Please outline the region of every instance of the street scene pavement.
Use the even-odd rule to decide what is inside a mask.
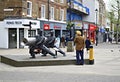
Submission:
[[[9,65],[3,64],[5,63],[0,63],[0,82],[120,82],[120,44],[108,43],[99,43],[98,46],[93,45],[94,51],[94,60],[95,60],[93,65],[86,65],[88,64],[82,65],[69,65],[45,66],[39,66],[21,67],[14,67]],[[28,55],[29,58],[29,56],[28,49],[0,49],[0,55],[19,55],[17,54],[24,55]],[[75,49],[74,52],[67,52],[66,51],[66,48],[60,48],[64,51],[65,51],[68,56],[69,55],[74,55],[75,58]],[[86,53],[86,51],[84,52],[85,58],[86,59],[90,58],[89,57],[89,54]]]

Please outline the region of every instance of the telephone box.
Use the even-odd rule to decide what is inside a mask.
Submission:
[[[93,44],[94,43],[95,43],[96,31],[96,25],[92,24],[89,24],[89,28],[88,35],[89,33],[89,38]]]

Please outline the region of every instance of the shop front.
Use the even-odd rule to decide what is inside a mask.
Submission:
[[[0,46],[2,48],[24,48],[21,44],[21,43],[23,39],[23,38],[27,38],[31,36],[32,37],[38,34],[38,30],[40,29],[40,22],[36,20],[24,19],[5,19],[3,23],[3,28],[2,26],[3,30],[3,33],[5,33],[5,36],[1,36],[0,38],[4,37],[2,41],[0,41],[0,43],[5,43],[5,45],[4,46]],[[30,29],[29,22],[32,22],[31,27],[31,31]],[[25,24],[29,26],[24,26]],[[2,34],[1,32],[0,34]]]
[[[66,23],[64,22],[62,22],[50,21],[46,21],[40,20],[41,29],[43,32],[44,37],[45,36],[49,36],[51,31],[55,32],[54,33],[54,36],[60,36],[61,38],[61,36],[66,34]]]

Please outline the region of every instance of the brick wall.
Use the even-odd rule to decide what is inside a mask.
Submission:
[[[30,18],[41,18],[41,4],[44,4],[46,7],[46,13],[45,17],[47,20],[48,16],[48,0],[1,0],[0,3],[0,11],[1,9],[0,14],[0,20],[3,20],[4,18],[5,17],[12,16],[27,17],[26,14],[27,12],[27,8],[26,10],[27,6],[27,1],[31,1],[32,3],[32,17]],[[61,1],[59,0],[54,0],[54,2],[50,2],[52,1],[50,0],[49,9],[52,5],[54,7],[55,15],[54,14],[55,20],[60,20],[60,9],[64,9],[64,20],[66,20],[66,10],[67,6],[66,5],[66,0],[64,0],[64,4],[59,2]],[[2,10],[7,9],[9,8],[13,8],[13,11],[4,11]]]

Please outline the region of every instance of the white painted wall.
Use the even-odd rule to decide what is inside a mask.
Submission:
[[[21,19],[12,19],[10,20],[9,18],[8,20],[0,21],[0,48],[8,48],[9,46],[8,45],[10,44],[8,43],[9,41],[8,29],[11,28],[17,28],[17,48],[19,48],[19,28],[24,28],[24,37],[27,38],[28,38],[28,33],[29,27],[21,25],[24,24],[28,24],[30,20],[32,23],[33,21],[33,25],[31,25],[32,27],[32,29],[36,29],[36,30],[40,28],[40,21],[35,20]]]
[[[24,30],[24,38],[28,38],[28,30],[30,29],[26,28]],[[28,48],[28,46],[24,46],[24,48]]]
[[[8,29],[4,27],[4,22],[0,22],[0,48],[8,48]]]
[[[95,10],[97,8],[99,12],[99,3],[98,0],[83,0],[83,5],[89,8],[90,11],[90,14],[88,16],[83,16],[83,21],[88,21],[89,22],[95,23],[96,22],[96,13]],[[99,18],[98,19],[97,21],[99,20]],[[99,16],[98,16],[99,17]]]

